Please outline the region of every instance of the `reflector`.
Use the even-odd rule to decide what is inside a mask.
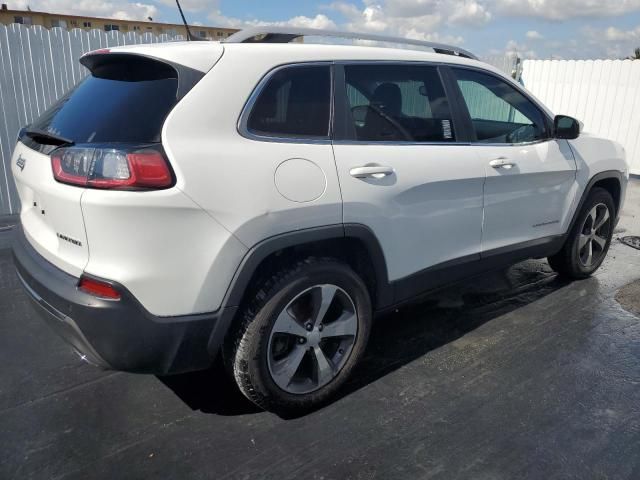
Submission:
[[[86,277],[82,276],[80,280],[78,288],[81,290],[94,296],[111,299],[118,300],[121,298],[120,293],[115,290],[110,284]]]

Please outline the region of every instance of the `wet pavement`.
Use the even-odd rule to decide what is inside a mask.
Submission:
[[[167,378],[101,371],[85,364],[41,322],[17,283],[6,244],[6,232],[0,232],[0,478],[77,479],[148,478],[243,479],[250,478],[511,479],[515,478],[640,479],[640,318],[632,313],[638,304],[637,286],[624,287],[640,280],[640,252],[614,240],[608,259],[593,279],[570,283],[559,280],[544,261],[526,261],[504,272],[485,275],[380,319],[374,327],[367,358],[340,400],[317,412],[291,421],[257,410],[231,387],[219,369]],[[633,184],[616,237],[640,234],[640,183]]]

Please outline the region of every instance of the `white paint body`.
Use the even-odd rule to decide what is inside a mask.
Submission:
[[[290,63],[347,60],[417,61],[470,65],[493,72],[514,83],[494,68],[473,60],[418,51],[365,47],[292,44],[226,44],[195,42],[191,43],[120,47],[118,51],[137,53],[184,64],[208,74],[171,110],[162,130],[162,143],[177,178],[174,188],[150,193],[85,189],[57,183],[53,178],[49,158],[17,144],[12,165],[23,207],[21,217],[29,241],[51,263],[72,275],[91,274],[124,284],[149,312],[160,317],[217,311],[245,254],[251,247],[274,235],[315,227],[352,223],[365,224],[375,233],[382,247],[390,280],[400,279],[434,265],[481,252],[565,232],[588,180],[600,171],[613,170],[629,174],[623,151],[615,142],[584,136],[574,141],[552,140],[528,146],[428,145],[370,145],[265,141],[246,138],[238,132],[238,122],[245,104],[262,78],[273,68]],[[390,166],[394,173],[382,179],[355,179],[349,170],[370,164]],[[499,171],[488,166],[491,159],[504,156],[516,162],[517,168]],[[61,232],[83,243],[75,246],[56,237]],[[15,165],[20,154],[28,161],[23,171]],[[41,204],[47,209],[47,215],[38,214]],[[558,220],[537,229],[532,225]]]

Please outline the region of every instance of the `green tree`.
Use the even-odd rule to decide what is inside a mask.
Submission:
[[[634,50],[634,54],[629,57],[632,60],[640,60],[640,47]]]

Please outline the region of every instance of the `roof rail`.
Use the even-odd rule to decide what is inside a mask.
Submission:
[[[281,27],[271,27],[265,26],[245,29],[235,33],[222,41],[224,43],[288,43],[300,37],[318,36],[338,38],[366,40],[419,46],[431,48],[437,53],[453,55],[477,60],[476,56],[470,52],[455,46],[433,42],[365,33],[339,31],[305,28]]]

